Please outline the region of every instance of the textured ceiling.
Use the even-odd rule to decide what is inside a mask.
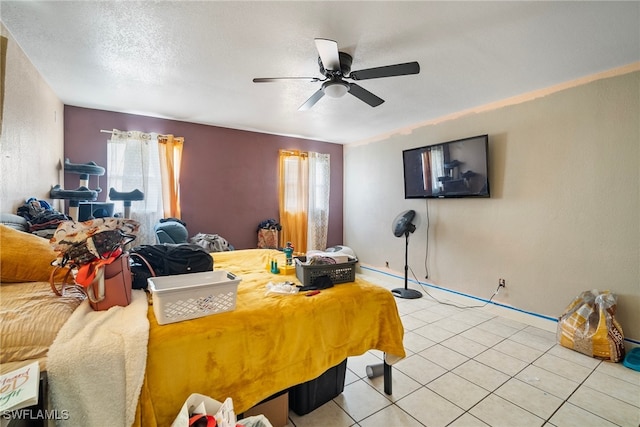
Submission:
[[[93,1],[64,2],[0,1],[0,19],[64,104],[341,143],[366,141],[461,111],[640,61],[640,2],[438,2],[354,1],[297,2]],[[341,50],[353,55],[353,70],[418,60],[422,71],[416,75],[361,81],[357,83],[386,101],[375,109],[350,95],[337,99],[323,97],[310,111],[297,111],[321,84],[299,81],[253,84],[253,77],[307,76],[320,77],[314,38],[336,39]]]

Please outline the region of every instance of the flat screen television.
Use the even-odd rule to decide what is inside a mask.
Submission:
[[[490,193],[488,173],[488,135],[480,135],[473,137],[405,150],[403,152],[404,183],[405,199],[428,198],[445,198],[490,197]]]

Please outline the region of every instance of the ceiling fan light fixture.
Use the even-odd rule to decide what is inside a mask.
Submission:
[[[341,98],[348,92],[356,98],[372,107],[377,107],[385,101],[356,83],[347,83],[342,79],[355,80],[362,80],[418,74],[420,70],[418,62],[411,62],[351,71],[353,57],[345,52],[340,52],[336,41],[322,38],[315,38],[315,44],[319,55],[317,61],[320,73],[324,78],[299,77],[253,78],[254,83],[270,82],[286,80],[305,80],[313,82],[323,82],[320,88],[315,91],[297,110],[304,111],[309,110],[325,95],[334,98]]]
[[[324,83],[322,87],[324,94],[330,97],[335,98],[339,98],[345,95],[349,91],[349,87],[348,83],[340,81],[330,81]]]

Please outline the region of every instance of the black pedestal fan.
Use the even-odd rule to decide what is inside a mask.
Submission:
[[[422,297],[422,292],[408,288],[408,251],[409,235],[415,231],[416,227],[412,222],[415,216],[415,210],[408,210],[401,213],[394,219],[392,226],[392,230],[395,236],[398,237],[405,236],[405,263],[404,270],[405,274],[404,279],[404,288],[396,288],[391,291],[396,297],[408,299],[416,299]]]

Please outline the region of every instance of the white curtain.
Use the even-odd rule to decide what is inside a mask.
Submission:
[[[140,231],[134,245],[149,244],[156,244],[156,239],[153,227],[163,216],[162,187],[157,134],[134,131],[120,131],[114,129],[111,138],[107,143],[108,159],[108,174],[107,189],[113,188],[120,192],[126,192],[138,189],[144,193],[144,201],[131,201],[131,218],[140,222]],[[117,212],[124,212],[122,202],[114,201]]]
[[[326,249],[328,229],[330,184],[330,155],[312,152],[308,153],[309,164],[308,177],[309,193],[307,241],[307,250],[322,250]]]

